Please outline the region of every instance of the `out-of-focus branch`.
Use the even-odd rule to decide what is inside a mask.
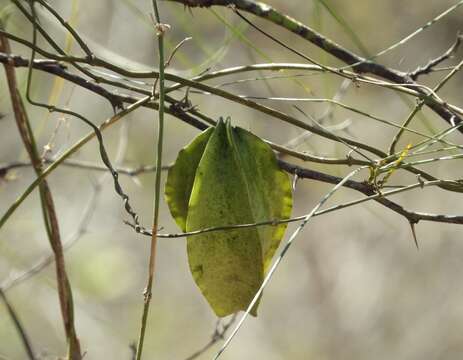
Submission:
[[[60,305],[69,351],[68,355],[71,360],[79,360],[82,358],[79,341],[76,332],[74,324],[74,313],[71,287],[67,275],[65,265],[64,255],[59,228],[58,220],[52,195],[46,179],[39,186],[42,210],[46,229],[50,244],[54,254],[57,283]],[[19,132],[30,158],[32,164],[37,176],[40,177],[43,172],[43,165],[36,144],[23,102],[18,89],[14,67],[8,64],[4,64],[10,95],[16,122]],[[10,53],[10,47],[7,38],[0,35],[0,50],[6,53]]]
[[[91,220],[97,205],[98,198],[101,193],[103,183],[105,182],[109,175],[110,174],[103,174],[93,185],[93,191],[83,211],[79,222],[76,229],[63,243],[64,250],[68,249],[76,243],[86,231]],[[7,292],[12,288],[33,277],[54,262],[54,257],[52,253],[44,256],[33,265],[20,273],[14,274],[0,284],[0,290]],[[126,153],[126,132],[125,127],[121,127],[121,140],[118,148],[115,162],[118,163],[122,161]],[[105,167],[101,167],[102,170],[108,171]],[[82,168],[79,165],[78,168]]]
[[[389,154],[394,154],[396,146],[399,140],[404,132],[405,128],[407,128],[416,114],[420,111],[422,107],[425,103],[424,100],[420,100],[404,122],[402,126],[393,139],[390,146],[389,150]],[[463,59],[445,76],[441,79],[439,83],[432,89],[433,93],[437,93],[446,83],[460,71],[463,66]],[[454,126],[455,124],[455,118],[450,120],[451,125]]]
[[[23,344],[29,360],[35,360],[34,350],[27,334],[15,310],[12,305],[9,301],[7,297],[2,288],[0,288],[0,298],[4,303],[9,314],[11,318],[20,337]]]
[[[109,170],[104,166],[96,163],[86,161],[70,159],[62,163],[62,166],[65,166],[73,168],[106,172]],[[115,170],[120,174],[131,176],[137,176],[144,173],[151,172],[156,170],[156,165],[141,165],[134,167],[115,167]],[[3,174],[15,169],[20,168],[30,167],[32,166],[31,162],[25,161],[15,161],[8,163],[0,163],[0,174]],[[44,159],[43,162],[45,164],[51,164],[55,161],[52,159]],[[167,171],[170,166],[166,165],[161,167],[162,171]]]
[[[228,331],[231,326],[235,323],[237,316],[238,315],[234,314],[228,323],[221,325],[221,321],[220,319],[217,321],[215,329],[209,342],[205,344],[202,348],[198,350],[186,358],[185,360],[195,360],[206,352],[211,348],[217,343],[222,340],[223,340]]]
[[[42,181],[64,161],[68,159],[73,154],[97,135],[96,131],[92,131],[82,138],[62,154],[51,164],[47,167],[39,177],[33,181],[0,218],[0,227],[2,227],[8,220],[14,212],[24,201],[31,193],[34,189],[40,185]],[[128,114],[141,106],[150,100],[150,96],[143,98],[132,104],[125,109],[117,113],[113,116],[109,118],[97,128],[100,132],[115,123]]]

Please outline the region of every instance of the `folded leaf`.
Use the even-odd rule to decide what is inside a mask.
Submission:
[[[175,164],[169,172],[166,187],[166,199],[172,214],[181,228],[187,232],[225,225],[247,224],[290,217],[292,198],[289,178],[278,166],[273,152],[269,146],[256,136],[245,130],[232,127],[229,122],[225,124],[221,119],[214,130],[206,131],[200,135],[180,153]],[[262,226],[205,233],[187,238],[187,247],[190,269],[197,284],[216,314],[221,317],[246,309],[262,283],[267,268],[281,240],[286,226]],[[256,316],[257,305],[251,313]]]
[[[191,143],[180,151],[174,165],[169,169],[165,189],[165,198],[171,213],[177,224],[183,231],[186,231],[186,223],[189,199],[191,194],[191,190],[193,186],[196,171],[202,156],[208,140],[214,129],[215,128],[208,128],[194,139]]]
[[[248,186],[248,194],[254,218],[254,222],[259,222],[277,219],[285,219],[291,217],[292,203],[292,199],[291,184],[288,175],[279,168],[274,154],[270,146],[253,134],[243,129],[237,127],[233,129],[235,148],[235,152],[238,156],[240,162],[241,172],[247,180]],[[261,226],[257,228],[260,234],[264,260],[264,269],[266,270],[273,256],[281,241],[287,226],[286,223],[278,226]]]

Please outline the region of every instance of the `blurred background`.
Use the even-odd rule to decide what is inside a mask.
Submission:
[[[264,293],[258,318],[249,318],[222,359],[459,359],[463,353],[463,290],[458,277],[463,268],[463,230],[462,226],[422,222],[416,228],[420,249],[416,249],[407,220],[373,202],[314,218],[296,240]],[[149,240],[122,223],[128,217],[107,173],[63,165],[48,178],[58,211],[63,241],[70,245],[65,254],[75,302],[77,332],[87,359],[131,359],[130,345],[138,338],[149,252]],[[10,282],[50,253],[36,191],[20,207],[0,232],[0,286],[8,286],[6,293],[21,318],[35,349],[45,359],[55,359],[66,351],[53,265],[25,281]],[[160,3],[162,21],[171,25],[167,38],[168,53],[184,37],[192,37],[175,56],[168,70],[184,76],[246,64],[303,61],[250,27],[226,8],[186,10],[183,5],[164,1]],[[357,0],[353,3],[339,0],[267,0],[269,4],[312,27],[338,43],[359,54],[375,54],[400,40],[451,6],[457,1],[388,0]],[[184,360],[210,341],[217,320],[194,283],[188,269],[185,239],[160,239],[155,282],[145,347],[145,359]],[[70,21],[98,55],[131,70],[150,70],[158,60],[150,15],[152,1],[132,0],[55,0],[51,4]],[[416,101],[410,97],[407,102],[392,91],[369,85],[350,85],[340,93],[342,79],[326,74],[290,71],[274,73],[246,73],[208,82],[237,94],[253,96],[333,98],[337,93],[345,103],[397,123],[403,123]],[[119,167],[133,168],[154,163],[157,114],[141,108],[105,132],[105,140],[111,159]],[[377,62],[408,72],[447,51],[462,28],[463,6],[411,40],[380,57]],[[301,130],[246,108],[215,97],[192,93],[189,100],[209,117],[230,116],[234,123],[278,144],[287,144],[302,134]],[[76,111],[99,124],[113,114],[106,100],[54,77],[34,71],[32,97]],[[317,118],[330,111],[323,121],[326,126],[340,125],[340,134],[386,150],[396,130],[350,112],[323,104],[297,103],[304,112]],[[40,146],[51,145],[50,157],[58,155],[91,130],[79,120],[28,106],[28,111]],[[410,210],[448,214],[463,214],[461,195],[428,187],[392,197]],[[0,75],[0,165],[28,159],[17,132],[3,70]],[[144,225],[150,227],[154,182],[153,172],[132,177],[120,175],[122,183]],[[0,210],[2,214],[34,179],[33,170],[27,167],[14,169],[0,178]],[[199,131],[173,117],[167,117],[164,164],[173,163],[178,153]],[[24,350],[4,305],[0,303],[0,359],[25,359]],[[261,28],[326,65],[341,66],[340,62],[299,38],[271,24],[248,15]],[[294,216],[308,213],[333,186],[301,179],[295,191]],[[9,1],[0,0],[0,7],[8,32],[31,39],[31,26]],[[327,156],[344,157],[350,151],[345,146],[311,136],[296,149]],[[76,55],[83,55],[55,20],[39,9],[40,22],[58,42]],[[463,178],[462,160],[452,160],[422,167],[439,178]],[[412,128],[429,134],[445,129],[447,124],[425,108],[415,119]],[[457,74],[439,93],[448,103],[463,104],[462,76]],[[102,165],[95,140],[80,150],[73,159]],[[351,171],[349,167],[303,163],[307,167],[341,177]],[[359,198],[360,194],[344,188],[329,201],[328,206]],[[261,100],[265,104],[304,119],[290,102]],[[161,223],[164,232],[179,233],[163,201]],[[394,184],[416,183],[416,177],[396,172],[389,181]],[[422,83],[433,86],[446,74],[441,72],[419,78]],[[12,42],[13,53],[31,56],[28,49]],[[421,138],[407,134],[398,147],[417,142]],[[462,50],[441,66],[452,66],[461,60]],[[27,70],[17,69],[20,86],[25,87]],[[454,134],[448,139],[461,144],[461,134]],[[209,360],[219,345],[200,357]],[[366,171],[357,177],[358,181],[369,177]],[[180,100],[184,92],[174,93]]]

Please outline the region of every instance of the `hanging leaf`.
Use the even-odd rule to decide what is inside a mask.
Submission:
[[[229,120],[225,124],[221,119],[215,128],[206,130],[180,152],[174,165],[169,172],[165,191],[166,199],[173,217],[182,230],[188,232],[211,227],[253,223],[290,217],[292,198],[289,177],[279,168],[274,154],[270,147],[258,137],[243,129],[231,126]],[[277,226],[262,226],[205,233],[187,238],[187,247],[190,269],[196,283],[217,315],[221,317],[246,309],[262,283],[267,268],[284,234],[286,224]],[[256,316],[257,305],[251,313]]]
[[[165,187],[165,197],[170,209],[171,214],[180,228],[185,232],[186,230],[186,222],[188,210],[188,205],[197,169],[205,148],[210,136],[215,128],[209,128],[198,136],[186,147],[181,150],[178,155],[175,164],[169,169],[168,176]]]

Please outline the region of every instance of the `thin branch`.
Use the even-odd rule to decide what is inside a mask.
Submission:
[[[261,112],[273,117],[279,119],[292,125],[307,130],[334,141],[338,141],[342,140],[350,145],[363,149],[383,158],[384,153],[373,147],[350,139],[334,135],[318,127],[313,126],[279,111],[233,94],[229,92],[200,83],[179,77],[175,75],[165,73],[167,79],[175,80],[187,86],[190,86],[208,92],[213,93],[228,100],[232,101]],[[80,115],[75,113],[59,109],[60,111],[77,117],[86,122],[89,122]]]
[[[166,93],[185,87],[189,87],[196,88],[201,90],[250,107],[281,119],[285,120],[260,108],[258,104],[251,102],[244,103],[239,97],[228,92],[200,83],[202,81],[216,77],[228,75],[239,72],[259,70],[300,69],[314,70],[317,68],[312,65],[294,64],[259,64],[257,65],[245,66],[222,70],[217,72],[196,77],[190,80],[181,77],[174,74],[165,73],[166,80],[175,81],[175,84],[166,89]],[[438,98],[432,91],[432,89],[420,84],[391,83],[364,76],[357,75],[352,73],[344,72],[344,74],[349,74],[349,79],[358,83],[361,82],[374,85],[381,86],[401,92],[424,100],[426,104],[433,104],[436,106],[452,112],[451,121],[456,123],[460,120],[455,114],[463,115],[463,110]],[[159,76],[158,72],[134,72],[123,69],[109,63],[101,59],[95,58],[91,64],[109,69],[123,75],[136,78],[157,77]],[[41,53],[51,59],[59,61],[81,62],[90,64],[89,60],[81,58],[60,56],[55,55],[38,48],[31,43],[6,32],[0,30],[0,33],[31,48],[35,48],[37,52]],[[130,87],[130,89],[145,95],[150,93],[144,89]],[[118,82],[103,81],[111,85],[127,87]],[[134,102],[133,98],[125,96],[121,96],[121,98],[126,98],[125,102]],[[290,120],[289,122],[296,126],[298,125]],[[166,100],[170,100],[166,95]],[[463,132],[463,128],[458,130]],[[100,82],[104,79],[99,78]],[[70,77],[69,80],[74,81]]]
[[[340,102],[347,92],[349,88],[353,83],[349,79],[344,79],[339,88],[331,100],[333,101]],[[304,132],[285,144],[287,147],[294,148],[303,143],[307,141],[313,134],[309,132]],[[322,114],[316,118],[316,122],[322,123],[329,119],[333,120],[333,116],[336,106],[331,102],[326,108]]]
[[[58,165],[62,163],[70,157],[73,153],[79,149],[94,137],[95,133],[91,132],[80,140],[64,153],[52,164],[44,171],[43,175],[30,184],[23,194],[10,206],[0,220],[0,227],[4,224],[13,213],[36,187],[39,185],[42,180],[58,167]],[[127,108],[104,122],[100,127],[100,132],[119,120],[127,114],[139,107],[145,105],[149,102],[150,98],[149,96],[135,102]],[[177,108],[171,109],[171,114],[186,122],[191,124],[201,130],[205,130],[208,126],[196,120],[192,124],[190,121],[190,116]],[[420,176],[424,179],[430,181],[438,180],[435,177],[420,170],[409,167],[405,169]],[[439,187],[450,191],[461,192],[461,185],[443,182],[438,184]],[[156,108],[156,104],[153,103],[149,106]],[[140,227],[138,231],[142,230]],[[446,133],[445,131],[442,136]]]
[[[393,82],[381,81],[344,70],[342,74],[355,81],[390,88],[403,93],[418,97],[424,100],[426,104],[442,117],[449,122],[453,121],[458,123],[462,120],[454,114],[463,115],[463,109],[458,108],[443,101],[433,94],[431,89],[423,85],[414,83],[407,77],[399,81]],[[115,72],[123,76],[137,78],[158,77],[159,73],[155,71],[147,73],[127,70],[95,56],[91,59],[72,56],[56,55],[38,47],[34,44],[26,40],[4,31],[0,30],[1,34],[30,48],[35,49],[38,53],[51,59],[68,62],[74,65],[83,63],[89,65],[102,67]],[[165,75],[166,80],[177,82],[183,86],[192,87],[207,91],[226,98],[225,92],[221,92],[193,81],[166,72]],[[94,76],[91,74],[87,74],[96,81],[103,81],[109,84],[112,82]],[[336,68],[330,68],[333,72],[337,72]],[[115,84],[121,86],[120,82]]]
[[[79,45],[89,59],[91,59],[94,57],[93,53],[89,48],[85,42],[80,36],[76,30],[66,21],[62,18],[56,10],[47,2],[43,0],[35,0],[43,6],[72,36]]]
[[[91,121],[82,115],[76,112],[45,103],[39,102],[31,98],[30,92],[32,80],[33,65],[37,49],[37,21],[35,12],[34,1],[36,0],[32,0],[30,4],[32,19],[33,30],[31,54],[31,60],[29,63],[26,87],[26,98],[32,105],[46,109],[51,113],[56,112],[72,116],[82,121],[86,124],[91,127],[95,134],[98,142],[101,159],[108,169],[113,177],[114,189],[117,194],[123,201],[125,211],[131,216],[135,224],[138,224],[138,216],[131,205],[129,197],[124,191],[118,179],[118,174],[114,169],[105,147],[102,135],[100,129]],[[87,58],[90,62],[94,57],[93,56]]]
[[[96,136],[96,132],[92,131],[82,138],[76,143],[62,154],[49,166],[43,170],[42,174],[34,180],[6,211],[0,219],[0,228],[2,227],[14,212],[31,193],[36,187],[40,185],[43,180],[52,172],[65,160],[68,158],[84,145]],[[139,100],[125,109],[121,111],[105,121],[105,122],[98,127],[99,131],[102,131],[118,121],[126,115],[140,107],[152,98],[149,96]]]
[[[389,148],[389,154],[393,154],[395,152],[395,148],[397,144],[404,132],[405,128],[409,126],[410,123],[416,114],[421,110],[425,103],[424,100],[420,100],[404,122],[401,128],[397,133],[393,139]],[[459,61],[461,62],[451,70],[447,75],[443,77],[441,81],[432,89],[433,93],[437,93],[448,81],[460,71],[463,66],[463,61]],[[456,121],[455,117],[449,121],[452,126],[461,123]]]
[[[187,6],[193,7],[228,6],[233,5],[236,9],[244,11],[269,21],[301,37],[350,66],[358,73],[369,73],[397,84],[400,84],[406,87],[413,87],[416,85],[408,74],[379,64],[364,58],[348,50],[302,23],[264,3],[251,0],[167,0],[169,1],[181,3]],[[427,103],[427,105],[449,123],[454,120],[456,124],[463,120],[459,117],[455,119],[455,115],[447,109],[434,103]],[[423,95],[426,93],[418,87],[417,91]],[[459,1],[458,6],[463,4],[463,1]]]
[[[113,100],[113,102],[125,102],[134,103],[138,99],[118,94],[103,94],[106,90],[97,84],[93,84],[84,79],[77,76],[68,77],[67,70],[63,67],[57,67],[55,62],[51,61],[53,68],[53,72],[59,76],[62,76],[79,85],[106,97],[109,95]],[[269,142],[270,145],[276,150],[303,160],[331,164],[338,164],[353,165],[351,164],[366,165],[364,161],[352,159],[331,159],[299,152],[284,147],[280,145]],[[238,72],[265,69],[298,68],[303,68],[307,67],[299,64],[261,64],[250,66],[233,68],[220,71],[197,80],[206,80],[216,76],[222,76]],[[166,99],[172,105],[165,111],[180,118],[187,123],[194,126],[199,129],[204,130],[206,126],[187,114],[179,105],[179,102],[167,96]],[[19,66],[23,66],[30,63],[28,61],[19,57],[0,56],[0,62],[7,63],[7,59],[16,59],[14,63]],[[375,116],[347,106],[343,104],[336,102],[337,105],[345,107],[360,114],[374,119],[378,121],[387,122],[386,120],[379,118]],[[38,60],[33,63],[34,69],[36,63],[38,68],[44,71],[48,71],[49,67],[42,67],[43,63],[48,65],[49,61],[42,61]],[[206,122],[213,123],[209,119],[205,119],[203,115],[194,109],[186,109],[196,116],[204,118]],[[330,101],[327,99],[310,99],[310,101]],[[156,106],[148,102],[143,105],[152,108]],[[403,128],[407,131],[415,131],[406,127]],[[440,139],[436,140],[440,142],[449,143]],[[428,177],[427,180],[431,180],[434,178]],[[336,139],[339,137],[331,135]],[[293,123],[298,120],[293,119]]]
[[[408,74],[413,80],[417,80],[418,77],[422,75],[428,74],[434,71],[436,66],[448,59],[452,57],[454,53],[456,53],[460,45],[463,38],[463,34],[458,34],[456,40],[452,46],[444,53],[436,58],[429,61],[426,65],[419,67],[413,71]]]
[[[152,0],[152,5],[154,12],[155,26],[158,43],[159,69],[159,99],[158,122],[158,134],[157,145],[155,149],[156,157],[155,186],[153,205],[152,235],[151,237],[147,284],[144,293],[144,303],[140,330],[137,347],[136,359],[141,360],[149,310],[152,294],[152,290],[154,279],[156,261],[157,245],[157,233],[159,225],[160,202],[161,192],[161,175],[164,132],[165,94],[165,81],[164,72],[166,64],[164,56],[164,37],[165,33],[168,29],[168,25],[161,23],[157,0]],[[154,98],[156,91],[156,82],[152,90],[152,95]]]
[[[7,297],[2,288],[0,288],[0,298],[6,306],[8,314],[9,314],[20,337],[26,352],[29,360],[35,360],[34,351],[30,340],[15,310],[12,305],[9,301]]]
[[[74,322],[74,313],[71,287],[67,276],[64,257],[58,221],[52,195],[49,187],[47,181],[42,181],[39,187],[42,211],[46,230],[50,244],[54,254],[59,299],[62,317],[68,345],[68,355],[71,360],[80,360],[82,356],[81,353],[79,340],[76,333]],[[37,176],[40,177],[43,172],[43,167],[31,127],[17,85],[14,67],[4,64],[13,108],[18,129],[25,147],[28,153]],[[0,45],[2,51],[10,53],[9,43],[5,37],[0,35]],[[33,9],[33,2],[31,6]]]
[[[292,124],[336,141],[342,140],[348,143],[379,155],[386,155],[373,148],[355,141],[338,137],[318,127],[312,126],[278,111],[264,106],[224,91],[220,90],[220,95],[233,101],[237,99],[245,105],[268,113]],[[59,67],[53,67],[54,73],[60,76],[60,74],[66,74],[64,77],[80,86],[84,87],[96,93],[101,94],[107,98],[106,90],[95,84],[90,87],[86,85],[92,83],[75,75],[70,77],[65,68]],[[201,125],[183,111],[179,111],[177,107],[178,102],[169,97],[165,97],[167,101],[172,104],[170,108],[165,111],[177,116],[181,115],[183,120],[201,129]],[[324,163],[331,163],[329,159],[299,153],[298,157],[307,161],[312,161]],[[111,94],[111,98],[113,102],[135,102],[136,100],[130,97],[115,94]],[[354,161],[344,159],[340,160],[334,160],[332,163],[341,163],[348,164],[355,163],[355,159]],[[18,57],[17,64],[19,67],[29,62]],[[295,155],[298,153],[293,150],[288,149],[287,153],[291,155]],[[39,62],[38,69],[48,71],[49,67],[42,67]],[[214,91],[214,88],[205,85],[201,85],[208,90]],[[279,146],[279,151],[284,151],[284,147]],[[3,59],[6,63],[8,57],[4,56]],[[196,115],[193,109],[191,112]],[[2,61],[2,57],[0,57],[0,63]],[[73,114],[75,117],[80,115]]]
[[[12,276],[4,281],[0,286],[0,289],[6,292],[11,289],[33,277],[55,262],[55,258],[53,254],[44,256],[33,265],[21,272]],[[94,192],[91,197],[86,206],[76,231],[63,242],[63,250],[66,250],[73,246],[81,237],[86,231],[86,229],[95,209],[98,194],[101,190],[98,184],[94,189]]]
[[[194,360],[196,359],[205,353],[217,343],[222,340],[223,340],[227,333],[229,329],[235,322],[237,318],[237,314],[234,314],[228,323],[224,324],[220,329],[221,321],[220,319],[217,321],[215,329],[210,341],[201,348],[185,359],[186,360]]]
[[[92,162],[77,160],[70,159],[63,162],[62,165],[67,167],[88,170],[92,170],[102,172],[108,172],[107,167]],[[132,168],[130,167],[115,167],[115,170],[120,174],[131,176],[137,176],[148,172],[152,172],[156,170],[156,165],[141,165]],[[0,163],[0,173],[8,173],[6,172],[19,168],[30,167],[33,165],[27,161],[14,161],[9,163]],[[43,160],[43,164],[51,164],[56,160],[48,158]],[[163,171],[167,171],[170,167],[170,165],[163,165],[161,169]]]
[[[388,120],[379,117],[343,103],[339,101],[333,99],[325,98],[313,98],[279,97],[267,97],[259,96],[243,95],[239,95],[242,97],[247,99],[258,100],[276,101],[293,102],[320,103],[328,103],[345,109],[389,126],[400,129],[407,132],[418,135],[425,138],[429,140],[433,140],[435,139],[432,135],[427,135],[419,131],[406,126],[400,125]],[[457,145],[453,143],[448,142],[444,140],[438,140],[438,142],[441,142],[447,145],[460,147],[463,148],[463,145]]]
[[[349,180],[344,183],[343,186],[360,192],[384,206],[404,217],[410,222],[415,224],[421,221],[427,221],[457,224],[463,225],[463,216],[457,215],[451,215],[431,214],[408,211],[400,205],[386,198],[388,196],[403,192],[405,189],[410,190],[410,189],[433,185],[437,185],[436,181],[432,181],[427,184],[425,182],[421,182],[388,192],[378,193],[374,186],[368,183]],[[333,184],[337,184],[341,182],[342,178],[341,178],[305,168],[281,161],[279,161],[280,167],[286,171],[293,174],[297,174],[299,178],[311,179]]]
[[[121,99],[101,86],[78,75],[70,73],[66,66],[55,60],[42,60],[38,59],[33,61],[33,68],[54,75],[56,75],[73,83],[81,87],[97,94],[107,99],[115,109],[123,108]],[[29,60],[17,55],[11,55],[0,52],[0,63],[8,64],[15,67],[29,67]]]
[[[66,52],[59,46],[41,25],[38,21],[35,21],[35,10],[28,11],[24,8],[19,0],[11,0],[13,3],[34,26],[35,29],[61,57],[69,59],[69,63],[75,68],[92,79],[97,82],[101,79],[93,74],[82,66],[78,61],[72,61],[73,56],[68,56]],[[52,9],[52,15],[63,25],[65,29],[69,31],[71,35],[81,46],[84,51],[87,55],[86,57],[87,61],[92,62],[93,56],[90,50],[71,25],[62,19],[58,13]],[[42,50],[33,43],[31,49],[35,49],[38,53],[42,54]],[[117,109],[114,103],[113,105],[113,109]],[[5,36],[9,35],[4,34]],[[39,0],[32,0],[35,1]]]
[[[97,205],[99,195],[101,195],[102,187],[108,176],[108,174],[104,174],[98,178],[98,180],[92,186],[93,190],[82,213],[82,214],[75,231],[63,242],[63,249],[66,250],[73,246],[86,232],[89,224],[92,218]],[[54,258],[53,254],[50,254],[37,261],[34,265],[20,273],[13,276],[3,282],[0,287],[5,292],[36,275],[48,266],[54,262]],[[122,161],[124,157],[127,148],[125,140],[121,140],[119,144],[115,162],[118,163]],[[121,129],[121,132],[126,133],[124,125]],[[125,139],[126,135],[124,137],[121,133],[121,139]],[[101,169],[107,171],[106,167]]]
[[[412,211],[407,210],[401,205],[386,198],[389,196],[414,189],[429,186],[437,186],[442,180],[426,182],[420,182],[386,192],[379,193],[376,189],[374,185],[362,182],[347,180],[341,186],[360,192],[368,197],[331,207],[326,209],[315,212],[314,216],[318,216],[362,203],[368,201],[373,200],[396,213],[406,218],[409,223],[416,224],[421,221],[427,221],[463,225],[463,215],[432,214]],[[255,223],[230,225],[206,228],[195,231],[172,234],[157,233],[157,237],[169,239],[178,238],[183,238],[189,236],[196,236],[204,233],[224,231],[264,226],[276,226],[283,224],[302,221],[306,215],[285,219],[272,219]],[[336,185],[342,182],[342,178],[299,166],[279,160],[279,164],[281,168],[291,174],[295,175],[301,179],[308,179],[330,184]],[[144,230],[140,232],[146,236],[152,236],[152,232]],[[126,224],[135,229],[135,225],[126,222]]]
[[[134,103],[138,99],[118,94],[109,92],[98,84],[95,84],[77,75],[70,74],[65,67],[53,60],[35,60],[33,64],[34,68],[57,75],[106,98],[117,108],[122,108],[122,102]],[[301,159],[305,161],[311,161],[323,163],[338,164],[345,164],[347,165],[356,164],[365,165],[364,161],[352,159],[331,159],[308,154],[295,151],[276,144],[271,144],[276,150]],[[234,68],[228,70],[215,72],[209,76],[198,80],[206,80],[214,77],[228,75],[240,71],[251,71],[268,68],[272,70],[283,68],[307,68],[307,66],[295,64],[275,64],[273,65],[261,64],[265,66],[258,65]],[[203,125],[193,118],[188,116],[187,113],[177,106],[178,102],[168,96],[166,99],[171,105],[166,111],[171,114],[176,116],[180,116],[182,120],[200,129],[204,129]],[[7,63],[11,61],[14,65],[19,67],[28,66],[29,61],[19,56],[9,56],[0,53],[0,62]],[[190,112],[195,115],[200,115],[191,108]],[[147,103],[143,106],[152,107],[154,106]],[[170,90],[176,90],[175,85]]]

